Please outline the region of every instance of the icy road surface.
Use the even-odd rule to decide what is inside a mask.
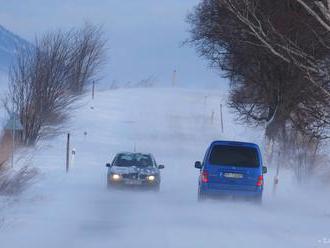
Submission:
[[[219,105],[226,98],[220,92],[174,89],[132,89],[103,92],[98,92],[94,102],[84,99],[82,107],[77,110],[71,124],[72,145],[77,151],[69,174],[65,175],[65,135],[61,136],[52,141],[45,141],[33,160],[42,173],[37,183],[14,201],[1,198],[0,221],[0,248],[71,248],[148,247],[201,248],[209,246],[216,247],[330,247],[330,202],[329,192],[320,187],[299,189],[288,175],[283,177],[276,198],[271,195],[271,172],[266,179],[266,189],[263,206],[242,202],[210,201],[200,204],[196,200],[198,171],[193,168],[194,160],[201,160],[204,152],[210,141],[221,138],[262,142],[262,131],[243,128],[234,123],[232,115],[225,109],[225,134],[220,134],[219,121]],[[116,152],[123,151],[133,151],[134,147],[140,152],[153,152],[159,164],[165,164],[166,169],[162,171],[162,182],[160,194],[148,192],[111,192],[106,189],[106,172],[105,163],[111,161]]]

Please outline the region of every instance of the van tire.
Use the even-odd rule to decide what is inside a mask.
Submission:
[[[200,192],[198,192],[197,198],[198,202],[202,202],[205,201],[206,197],[205,195]]]
[[[255,203],[258,205],[262,205],[263,201],[263,200],[262,196],[257,196],[259,197],[255,197],[254,202]]]

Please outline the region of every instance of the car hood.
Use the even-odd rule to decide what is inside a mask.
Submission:
[[[133,174],[135,173],[147,175],[157,174],[158,173],[158,169],[153,167],[140,168],[135,166],[128,167],[124,167],[112,166],[110,170],[111,173],[122,174]]]

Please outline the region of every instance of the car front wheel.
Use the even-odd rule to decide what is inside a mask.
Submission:
[[[153,190],[155,192],[159,192],[160,190],[160,185],[159,184],[155,186],[154,185]]]

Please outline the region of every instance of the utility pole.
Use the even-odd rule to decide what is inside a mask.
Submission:
[[[224,105],[220,104],[220,114],[221,128],[221,133],[224,133],[224,129],[223,114],[223,106]]]
[[[70,133],[67,134],[67,138],[66,153],[66,171],[68,174],[69,170],[69,166],[70,160],[69,162],[70,156]]]
[[[172,87],[175,87],[176,85],[176,77],[177,71],[175,70],[173,71],[172,82]]]

